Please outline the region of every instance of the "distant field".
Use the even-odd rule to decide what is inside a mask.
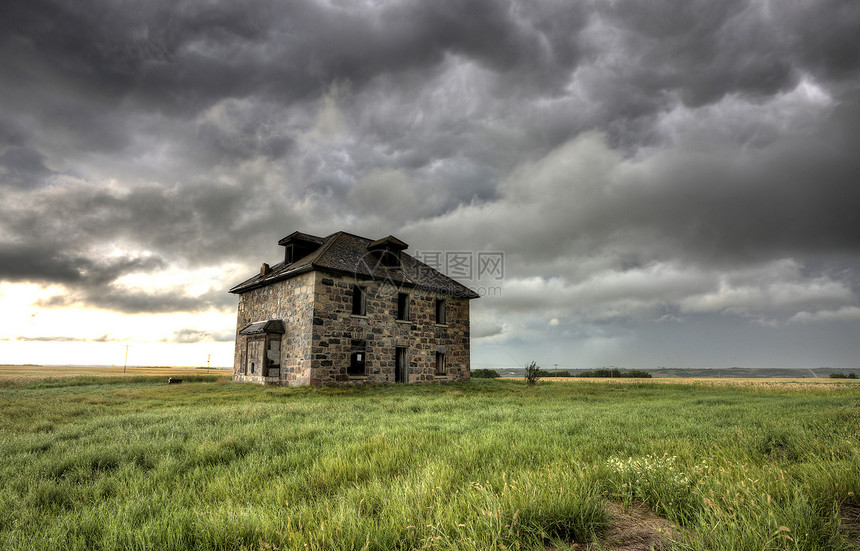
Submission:
[[[0,384],[0,549],[202,550],[345,549],[584,550],[588,541],[609,545],[626,519],[639,530],[649,526],[649,537],[670,539],[671,548],[682,550],[845,550],[856,548],[860,489],[860,386],[843,381],[784,386],[691,383],[675,381],[607,381],[541,382],[533,387],[514,380],[480,380],[459,384],[389,385],[343,388],[282,388],[230,383],[213,375],[208,382],[168,386],[163,379],[85,376]]]
[[[695,378],[710,379],[714,378],[737,379],[756,379],[760,378],[769,379],[828,379],[831,374],[848,375],[852,373],[860,376],[860,368],[835,368],[829,367],[807,368],[747,368],[734,367],[730,368],[645,368],[641,370],[651,374],[653,378]],[[498,368],[497,371],[504,377],[524,377],[524,370],[520,368]],[[583,369],[560,369],[561,372],[566,371],[572,375],[576,375],[587,370]]]
[[[14,379],[22,380],[86,376],[97,377],[131,377],[152,376],[175,377],[206,375],[207,367],[193,368],[147,367],[128,366],[124,371],[123,366],[51,366],[29,365],[0,365],[0,381]],[[208,368],[209,375],[231,375],[231,369]]]
[[[734,387],[764,390],[769,389],[773,390],[802,391],[806,389],[827,390],[845,390],[845,384],[860,385],[860,379],[800,378],[793,379],[785,378],[658,378],[645,379],[625,378],[596,378],[574,377],[546,377],[539,380],[546,381],[579,384],[601,384],[605,383],[630,384],[645,384],[687,385],[705,387]],[[524,380],[522,377],[515,380]]]

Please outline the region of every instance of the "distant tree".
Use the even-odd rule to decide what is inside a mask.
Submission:
[[[590,371],[585,371],[577,374],[576,377],[612,378],[652,378],[651,374],[647,372],[638,370],[631,370],[626,372],[622,372],[616,368],[610,369],[601,369]]]
[[[853,372],[850,372],[848,376],[849,379],[857,379],[857,375]]]
[[[623,377],[632,378],[652,378],[651,374],[647,372],[639,370],[632,370],[627,372],[622,375]]]
[[[470,371],[473,378],[500,378],[499,372],[493,369],[478,369]]]
[[[590,373],[589,377],[614,378],[618,378],[622,376],[620,370],[616,368],[608,369],[601,369],[595,370]],[[579,375],[582,376],[582,374]]]
[[[569,377],[572,375],[568,371],[564,370],[561,371],[557,370],[545,370],[539,368],[538,372],[538,376],[542,378],[545,377]]]
[[[849,376],[843,373],[832,373],[828,376],[831,378],[838,379],[844,379],[849,378]]]
[[[537,366],[536,362],[532,361],[531,363],[525,366],[525,374],[526,380],[529,385],[534,385],[539,379],[541,375],[541,368]]]

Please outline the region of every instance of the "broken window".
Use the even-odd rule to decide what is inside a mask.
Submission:
[[[395,382],[399,383],[408,381],[407,349],[404,347],[396,347],[395,352]]]
[[[447,374],[446,368],[445,353],[440,352],[436,352],[436,360],[435,373],[438,377],[439,375],[443,376]]]
[[[263,376],[268,377],[279,377],[280,373],[280,335],[271,335],[267,337],[266,358],[265,370],[264,371]]]
[[[397,320],[409,320],[409,295],[406,293],[398,293],[398,303]]]
[[[264,339],[261,337],[249,337],[246,344],[246,364],[245,375],[256,375],[260,365],[260,361],[263,357]]]
[[[350,365],[348,369],[348,375],[355,376],[362,376],[366,374],[366,341],[362,340],[352,340],[351,346]]]
[[[352,315],[365,315],[366,311],[366,306],[365,293],[363,288],[357,285],[353,285],[352,308]]]
[[[446,301],[443,299],[436,299],[436,324],[446,324]]]
[[[400,251],[391,251],[387,250],[382,252],[380,257],[381,263],[384,266],[392,268],[398,268],[401,266],[400,257]]]

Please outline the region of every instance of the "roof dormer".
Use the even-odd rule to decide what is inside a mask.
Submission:
[[[323,243],[325,239],[312,235],[303,233],[296,231],[278,241],[278,244],[285,247],[285,265],[291,264],[297,260],[317,250]]]
[[[401,251],[408,249],[408,244],[391,235],[374,241],[368,244],[367,249],[377,254],[382,264],[387,267],[400,267],[401,263]]]

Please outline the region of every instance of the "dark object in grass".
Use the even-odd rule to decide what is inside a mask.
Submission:
[[[541,371],[540,367],[536,365],[536,362],[532,361],[531,363],[525,366],[525,376],[526,380],[529,385],[534,385],[539,379],[541,375]]]
[[[183,382],[183,379],[180,379],[168,378],[168,384],[179,384]]]

